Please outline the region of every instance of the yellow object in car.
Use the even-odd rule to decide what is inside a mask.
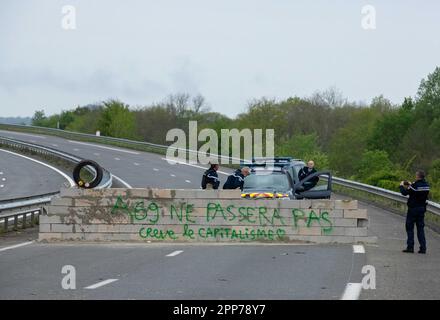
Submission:
[[[249,198],[253,199],[262,198],[282,198],[289,197],[289,195],[284,193],[279,193],[261,192],[262,193],[256,192],[258,193],[242,193],[241,196],[243,198]]]

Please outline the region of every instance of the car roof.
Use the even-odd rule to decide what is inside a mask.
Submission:
[[[303,160],[299,159],[295,159],[291,157],[273,157],[275,158],[267,157],[257,157],[252,159],[252,162],[247,162],[243,161],[240,163],[241,167],[247,166],[248,167],[252,169],[257,168],[268,168],[266,167],[273,168],[284,168],[299,165],[303,165],[305,164]]]

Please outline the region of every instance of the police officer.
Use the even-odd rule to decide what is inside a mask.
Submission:
[[[298,179],[301,181],[308,177],[310,175],[317,172],[315,168],[314,169],[315,164],[313,160],[309,160],[306,166],[301,169],[298,174]],[[308,190],[312,188],[318,183],[319,179],[318,177],[315,177],[304,183],[304,190]]]
[[[416,181],[411,184],[406,181],[402,181],[400,185],[400,191],[402,195],[409,195],[407,203],[408,208],[406,220],[407,244],[407,248],[402,252],[410,253],[414,253],[414,223],[417,228],[417,236],[420,247],[418,253],[425,254],[426,252],[426,242],[424,230],[424,217],[426,210],[426,203],[429,192],[429,184],[425,181],[425,172],[420,170],[416,172]]]
[[[220,181],[218,177],[217,170],[219,169],[219,165],[217,164],[211,164],[209,169],[206,170],[203,175],[201,185],[202,189],[218,189],[219,185],[220,185]]]
[[[240,169],[237,169],[234,173],[229,176],[223,187],[223,189],[238,189],[243,190],[244,178],[249,175],[250,171],[249,167],[244,167]]]

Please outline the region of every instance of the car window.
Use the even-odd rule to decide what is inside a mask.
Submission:
[[[245,178],[244,183],[244,189],[273,189],[274,191],[285,192],[289,190],[290,186],[288,178],[286,174],[267,174],[269,175],[261,174],[251,174]]]

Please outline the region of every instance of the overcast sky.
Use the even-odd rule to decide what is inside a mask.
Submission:
[[[244,111],[249,100],[263,96],[282,99],[294,95],[307,96],[318,90],[324,90],[332,86],[338,87],[349,100],[369,102],[373,97],[381,94],[399,104],[405,96],[414,95],[421,79],[440,65],[440,0],[400,1],[256,0],[138,0],[19,0],[0,0],[0,116],[31,116],[36,109],[44,109],[48,115],[79,105],[117,98],[133,106],[144,105],[159,101],[171,93],[184,92],[204,95],[213,110],[232,116]],[[76,7],[76,30],[62,29],[62,8],[65,4]],[[362,7],[368,4],[376,8],[376,29],[362,29]]]

